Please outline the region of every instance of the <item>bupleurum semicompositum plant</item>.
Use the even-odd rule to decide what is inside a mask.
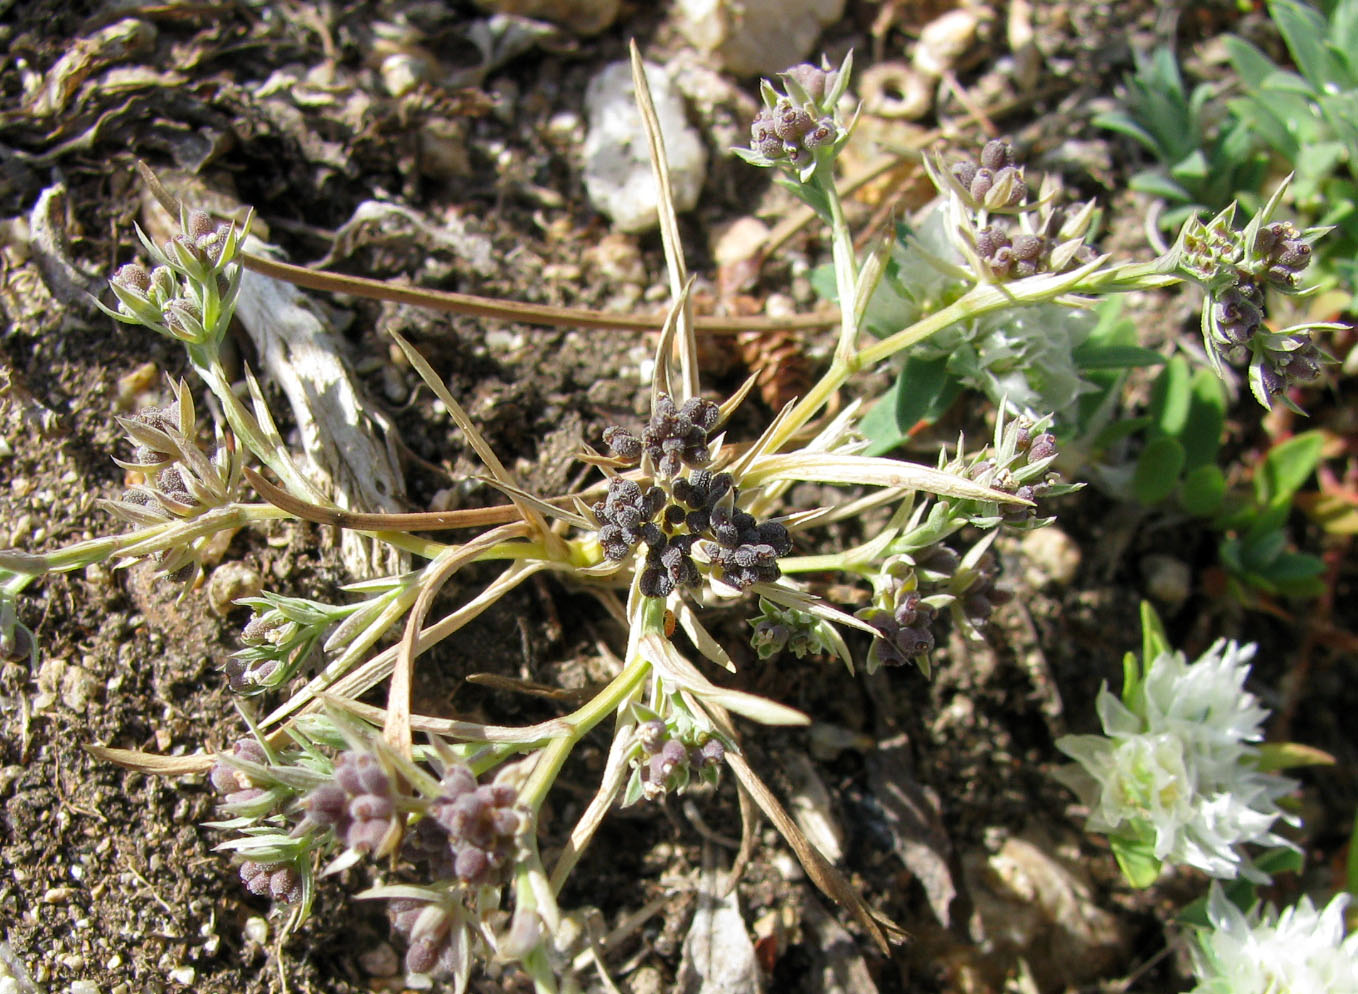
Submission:
[[[927,672],[942,618],[975,638],[1004,593],[993,543],[998,528],[1041,526],[1040,501],[1069,490],[1050,468],[1058,452],[1049,414],[1001,403],[990,444],[941,452],[934,466],[864,455],[859,403],[826,416],[831,398],[855,376],[957,324],[1030,306],[1084,306],[1092,296],[1170,285],[1185,278],[1172,264],[1116,264],[1086,244],[1087,222],[1057,222],[1044,193],[1035,201],[1008,145],[988,145],[970,168],[935,168],[934,177],[957,208],[958,292],[865,343],[864,314],[884,266],[884,249],[857,255],[835,182],[835,156],[850,134],[839,108],[850,74],[842,67],[798,66],[764,90],[765,106],[745,155],[815,208],[829,230],[840,315],[834,360],[820,380],[749,441],[730,441],[723,429],[752,384],[719,403],[701,395],[684,263],[672,206],[662,197],[661,223],[674,300],[657,342],[649,421],[609,427],[599,450],[580,454],[603,477],[579,493],[544,496],[525,491],[424,358],[398,337],[397,342],[457,425],[507,505],[423,514],[372,514],[333,507],[298,471],[252,375],[241,402],[219,353],[246,261],[243,230],[180,208],[181,233],[161,248],[142,238],[154,268],[130,264],[114,274],[115,317],[183,341],[195,372],[217,398],[223,420],[216,460],[199,452],[184,388],[177,391],[178,417],[161,410],[126,422],[137,449],[130,463],[149,480],[117,509],[135,529],[46,553],[0,552],[0,636],[16,647],[26,636],[14,606],[18,593],[45,573],[162,555],[161,570],[178,575],[206,536],[287,517],[357,530],[411,554],[418,562],[409,572],[349,588],[359,599],[338,605],[268,593],[253,599],[241,650],[224,666],[233,689],[245,693],[287,692],[231,753],[175,761],[104,749],[102,755],[148,769],[208,772],[221,797],[221,828],[249,889],[290,908],[289,929],[307,916],[320,878],[363,863],[378,879],[361,897],[384,901],[412,973],[449,977],[463,991],[475,961],[518,963],[544,992],[573,971],[573,950],[556,945],[563,914],[556,897],[611,807],[713,784],[727,770],[791,843],[814,882],[847,907],[866,933],[885,946],[889,931],[808,841],[745,759],[737,717],[768,724],[805,724],[807,715],[709,679],[702,665],[734,669],[742,652],[707,627],[720,609],[761,603],[755,630],[756,655],[829,650],[851,667],[860,653],[869,667],[913,662]],[[531,577],[545,573],[593,594],[626,634],[613,679],[572,711],[532,726],[503,726],[420,715],[411,706],[412,677],[419,657]],[[573,827],[543,826],[545,803],[571,752],[607,721],[613,737],[597,790]],[[854,548],[811,553],[820,526],[871,512],[886,519],[883,527]],[[871,588],[871,605],[856,616],[818,596],[805,577],[829,572]],[[472,562],[493,563],[499,573],[435,621],[429,617],[449,578]],[[791,507],[790,488],[804,482],[851,489],[831,507]],[[665,162],[635,52],[638,99],[649,122],[659,186],[666,190]],[[473,537],[448,543],[414,534],[457,528]],[[537,843],[545,829],[560,842],[549,868]],[[386,707],[364,704],[359,697],[386,684]],[[262,498],[244,500],[242,479]],[[368,285],[346,277],[349,293]]]

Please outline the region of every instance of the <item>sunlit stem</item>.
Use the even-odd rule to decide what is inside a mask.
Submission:
[[[520,793],[520,799],[536,812],[548,793],[568,755],[581,738],[602,720],[617,711],[646,680],[653,665],[643,656],[637,655],[631,658],[621,673],[585,705],[562,720],[571,729],[569,733],[553,738],[543,749],[529,778]],[[664,601],[659,598],[647,598],[638,623],[644,631],[664,631]]]

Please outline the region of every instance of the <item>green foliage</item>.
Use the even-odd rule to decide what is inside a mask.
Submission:
[[[1295,174],[1291,206],[1317,224],[1337,226],[1337,237],[1328,240],[1322,261],[1328,261],[1337,277],[1351,290],[1355,281],[1355,251],[1358,247],[1358,112],[1358,25],[1358,0],[1340,0],[1326,4],[1327,14],[1296,0],[1271,0],[1269,10],[1296,68],[1296,73],[1274,64],[1260,49],[1240,37],[1226,38],[1228,56],[1245,89],[1244,95],[1229,102],[1230,114]]]
[[[1319,430],[1294,437],[1273,447],[1261,462],[1254,475],[1252,491],[1247,496],[1226,502],[1213,522],[1215,527],[1227,533],[1220,547],[1220,558],[1235,583],[1269,594],[1311,598],[1323,592],[1323,563],[1318,557],[1289,550],[1285,530],[1296,493],[1315,470],[1321,458],[1324,436]]]
[[[1165,229],[1176,227],[1189,215],[1205,209],[1216,211],[1236,199],[1239,191],[1256,191],[1264,176],[1265,164],[1245,121],[1231,121],[1214,128],[1213,87],[1203,82],[1188,91],[1173,52],[1165,46],[1148,55],[1136,53],[1136,72],[1127,77],[1123,109],[1096,115],[1093,123],[1136,140],[1156,158],[1157,166],[1134,175],[1130,188],[1165,199],[1173,207],[1160,219]]]

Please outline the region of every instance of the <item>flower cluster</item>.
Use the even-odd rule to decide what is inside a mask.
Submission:
[[[1156,861],[1191,865],[1219,878],[1267,879],[1239,850],[1248,843],[1276,846],[1289,844],[1271,831],[1275,819],[1291,820],[1275,803],[1295,785],[1289,779],[1259,770],[1257,747],[1266,710],[1243,687],[1255,648],[1218,640],[1200,659],[1190,664],[1180,652],[1159,652],[1120,700],[1104,686],[1096,701],[1105,734],[1065,736],[1056,745],[1078,763],[1058,773],[1089,808],[1088,828],[1134,845],[1145,844]]]
[[[1290,223],[1269,221],[1283,188],[1243,230],[1235,229],[1233,205],[1206,222],[1191,217],[1185,225],[1170,256],[1170,264],[1181,274],[1202,284],[1208,293],[1201,319],[1204,341],[1212,364],[1220,374],[1223,365],[1247,367],[1252,393],[1267,408],[1291,386],[1316,380],[1327,357],[1312,341],[1312,331],[1332,326],[1313,323],[1272,331],[1265,322],[1266,290],[1292,295],[1300,291],[1300,278],[1312,258],[1311,242],[1329,229],[1308,229],[1303,232]]]
[[[688,729],[686,733],[678,732],[657,716],[640,723],[637,727],[637,737],[641,747],[640,754],[636,760],[641,796],[653,801],[668,793],[685,790],[696,774],[711,783],[724,758],[725,748],[719,739],[696,729]]]
[[[185,383],[174,384],[175,403],[164,407],[149,407],[118,421],[135,448],[131,460],[114,459],[118,465],[141,476],[146,482],[129,487],[117,501],[105,502],[105,506],[124,521],[143,527],[196,516],[237,499],[241,484],[241,460],[230,435],[219,435],[216,449],[211,459],[196,445],[197,421],[192,395]],[[178,548],[161,550],[152,557],[160,570],[177,580],[191,580],[198,574],[200,549],[206,538]]]
[[[1017,165],[1011,144],[998,139],[987,142],[980,152],[979,162],[964,156],[945,167],[941,160],[926,156],[926,168],[946,200],[953,243],[965,259],[971,277],[987,282],[1002,282],[1047,273],[1064,272],[1096,258],[1096,251],[1084,241],[1095,215],[1092,201],[1069,210],[1055,206],[1057,190],[1050,179],[1035,202],[1028,199],[1029,189],[1021,166]]]
[[[867,660],[868,671],[873,672],[882,665],[893,666],[914,662],[927,672],[929,652],[934,648],[935,638],[931,628],[936,612],[936,606],[922,598],[919,588],[919,577],[910,558],[898,555],[885,563],[879,576],[873,604],[856,612],[856,616],[873,626],[878,633],[872,642]]]
[[[511,863],[518,848],[518,835],[528,821],[516,808],[518,796],[514,788],[502,783],[479,785],[473,773],[465,766],[453,765],[446,770],[440,782],[442,794],[430,804],[429,816],[446,834],[448,848],[453,859],[453,872],[463,883],[481,885],[491,882],[494,874]]]
[[[1350,895],[1338,893],[1323,910],[1317,910],[1309,897],[1302,897],[1296,905],[1280,911],[1256,908],[1247,915],[1227,898],[1219,883],[1212,883],[1206,912],[1211,928],[1200,930],[1191,949],[1198,984],[1190,994],[1268,994],[1272,992],[1331,992],[1358,990],[1358,932],[1345,935],[1344,911]]]
[[[692,552],[700,544],[713,578],[741,591],[758,582],[772,582],[781,575],[776,559],[791,552],[792,542],[786,528],[778,522],[760,522],[737,506],[739,495],[730,473],[713,473],[701,467],[712,461],[707,436],[719,419],[719,407],[697,397],[676,408],[670,397],[661,394],[654,413],[640,438],[623,427],[611,426],[603,437],[615,457],[655,468],[661,485],[645,487],[625,477],[611,478],[606,496],[590,508],[599,525],[598,539],[607,560],[621,562],[643,543],[648,547],[639,580],[640,592],[647,597],[665,597],[678,587],[695,587],[703,578]],[[685,466],[692,467],[686,477],[678,475]]]
[[[109,282],[118,302],[117,310],[103,309],[119,321],[141,325],[194,346],[216,344],[224,333],[239,286],[242,269],[236,260],[246,229],[222,224],[203,211],[194,210],[181,216],[181,232],[157,249],[139,229],[138,234],[156,264],[149,271],[137,262],[121,266]]]
[[[401,835],[402,824],[398,816],[397,794],[392,779],[376,756],[368,752],[349,750],[339,755],[334,763],[333,779],[314,788],[302,801],[308,820],[317,827],[331,829],[346,848],[358,853],[372,853],[379,856],[391,852]]]
[[[407,972],[438,978],[465,977],[467,970],[468,939],[460,910],[446,901],[413,897],[396,897],[387,902],[387,912],[393,931],[407,941],[405,965]]]
[[[815,172],[819,163],[833,157],[848,139],[849,130],[839,115],[838,104],[847,84],[850,62],[848,58],[837,70],[824,61],[820,67],[810,64],[800,64],[780,74],[785,92],[780,92],[766,80],[761,84],[763,106],[751,124],[749,148],[735,148],[736,154],[751,164],[764,167],[777,166],[807,182]]]
[[[791,552],[792,542],[786,528],[782,524],[772,521],[759,522],[749,513],[719,505],[711,511],[711,533],[716,541],[704,543],[703,548],[712,563],[715,576],[730,586],[742,591],[753,584],[774,582],[781,574],[776,559]]]
[[[1008,142],[996,139],[987,142],[981,150],[978,162],[968,157],[961,157],[952,163],[947,172],[954,187],[970,207],[994,212],[1019,207],[1027,197],[1027,186],[1022,167],[1017,165],[1012,147]]]
[[[240,864],[239,875],[247,890],[254,895],[288,903],[295,903],[301,900],[302,892],[302,878],[294,865],[279,862],[265,863],[252,860],[246,860]]]
[[[792,652],[798,658],[828,652],[834,649],[834,634],[828,623],[807,612],[781,606],[761,597],[759,603],[761,612],[750,621],[753,628],[750,641],[759,659],[767,659],[785,650]]]
[[[650,487],[644,491],[635,481],[616,476],[610,482],[606,500],[594,504],[592,510],[602,524],[597,535],[606,557],[613,561],[623,561],[642,540],[651,548],[662,544],[663,535],[653,519],[665,504],[666,498],[664,491],[657,487]]]

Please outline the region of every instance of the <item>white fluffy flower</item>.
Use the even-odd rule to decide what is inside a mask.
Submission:
[[[1164,652],[1154,660],[1126,705],[1104,686],[1096,702],[1105,735],[1064,736],[1056,745],[1079,763],[1056,773],[1091,808],[1087,826],[1091,831],[1148,842],[1157,860],[1194,866],[1215,877],[1268,880],[1240,851],[1242,844],[1290,845],[1270,830],[1276,818],[1286,817],[1275,801],[1295,787],[1293,780],[1257,770],[1257,748],[1267,711],[1243,687],[1255,647],[1220,640],[1191,665],[1180,652]]]
[[[1199,932],[1192,952],[1198,984],[1190,994],[1335,994],[1358,991],[1358,931],[1345,937],[1344,909],[1349,895],[1339,894],[1320,912],[1307,897],[1278,914],[1270,908],[1245,915],[1226,898],[1219,884],[1213,883],[1208,904],[1208,918],[1213,928]]]

